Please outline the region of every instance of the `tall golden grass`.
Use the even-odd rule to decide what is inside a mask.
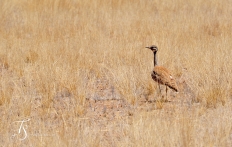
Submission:
[[[231,102],[232,94],[232,59],[232,18],[232,2],[228,0],[216,1],[190,0],[164,1],[120,0],[116,1],[98,0],[88,0],[84,1],[72,0],[23,0],[19,1],[13,0],[1,0],[0,5],[0,99],[0,145],[5,146],[149,146],[231,146],[232,142],[231,134],[232,124]],[[137,102],[142,96],[147,95],[151,97],[156,94],[156,85],[149,76],[153,66],[153,57],[151,52],[143,47],[152,44],[157,45],[159,49],[158,56],[158,63],[170,69],[181,85],[181,80],[188,84],[182,86],[182,91],[176,95],[176,99],[190,99],[189,107],[185,107],[173,104],[170,111],[163,109],[159,109],[147,112],[136,110],[132,116],[123,118],[119,121],[106,125],[106,130],[101,130],[97,123],[84,117],[86,99],[94,97],[96,81],[106,79],[117,91],[117,96],[136,107]],[[18,133],[21,121],[30,118],[30,121],[23,123],[27,133],[27,138],[23,140],[25,133]],[[67,103],[56,101],[62,95],[68,96]]]

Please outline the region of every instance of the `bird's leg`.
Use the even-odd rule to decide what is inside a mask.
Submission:
[[[160,96],[162,97],[161,89],[160,88],[160,84],[158,82]]]
[[[160,84],[158,83],[160,94],[161,95],[162,95],[161,91]]]
[[[164,101],[167,101],[167,93],[168,89],[166,85],[166,100]]]
[[[162,95],[160,83],[158,83],[160,96],[161,97],[161,101],[163,101],[163,96]]]

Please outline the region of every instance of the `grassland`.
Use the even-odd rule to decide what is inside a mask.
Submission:
[[[83,1],[73,0],[19,0],[1,0],[0,5],[0,126],[0,146],[122,146],[128,147],[141,146],[176,146],[191,147],[206,146],[213,147],[232,146],[232,74],[232,40],[232,1],[228,0],[217,1],[191,0],[162,1],[122,0],[115,1],[99,0],[87,0]],[[164,103],[158,100],[161,96],[157,94],[157,85],[152,80],[150,75],[153,65],[153,56],[151,52],[143,47],[153,44],[157,45],[159,49],[158,56],[158,63],[170,69],[177,80],[180,90],[179,94],[169,91],[170,103]],[[142,99],[155,99],[156,101],[146,102]]]

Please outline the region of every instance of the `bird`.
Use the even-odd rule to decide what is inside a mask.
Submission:
[[[167,87],[168,87],[175,91],[176,92],[180,91],[178,89],[178,87],[176,81],[169,70],[162,66],[159,66],[157,62],[157,58],[156,56],[158,49],[159,48],[155,45],[152,45],[148,47],[144,47],[149,49],[153,52],[154,56],[154,68],[151,74],[152,79],[156,82],[158,83],[160,94],[161,94],[160,84],[165,85],[166,87],[166,100],[164,101],[167,101],[167,91],[168,91]]]

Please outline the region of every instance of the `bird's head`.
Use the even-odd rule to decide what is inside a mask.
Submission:
[[[147,48],[153,51],[153,52],[157,52],[158,51],[158,47],[155,45],[151,45],[153,46],[145,47],[146,48]]]

